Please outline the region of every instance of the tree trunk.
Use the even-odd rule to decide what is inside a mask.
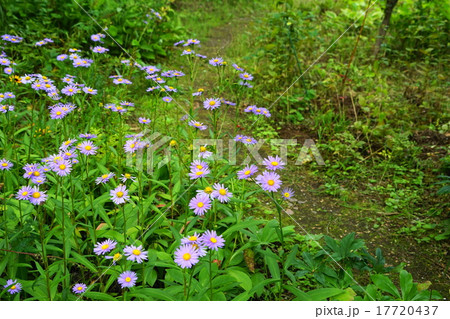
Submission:
[[[378,55],[381,45],[383,42],[389,26],[392,13],[394,8],[398,1],[399,0],[386,0],[386,6],[384,12],[384,18],[380,26],[378,35],[374,49],[373,53],[375,57],[376,56]]]

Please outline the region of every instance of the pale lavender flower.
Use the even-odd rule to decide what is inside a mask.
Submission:
[[[198,263],[199,259],[199,253],[196,248],[192,245],[188,244],[189,245],[181,245],[175,252],[175,257],[174,261],[182,268],[190,268],[194,265]]]
[[[271,170],[274,171],[276,170],[285,168],[285,164],[279,156],[274,156],[276,157],[270,156],[266,159],[264,159],[263,164],[264,165],[265,165],[267,170]]]
[[[218,57],[214,58],[213,58],[209,60],[209,64],[214,65],[212,66],[217,66],[222,65],[224,61],[223,60],[222,58]]]
[[[217,198],[221,203],[228,202],[232,196],[232,193],[228,191],[228,188],[225,188],[223,184],[215,183],[213,186],[214,191],[213,191],[211,195],[213,198]]]
[[[281,187],[282,183],[278,174],[274,172],[273,172],[266,171],[256,177],[256,183],[260,185],[263,190],[271,192],[275,192]]]
[[[19,200],[29,200],[32,195],[33,191],[33,188],[29,186],[24,186],[19,189],[19,190],[16,194],[16,198]]]
[[[257,166],[252,164],[253,165],[248,165],[243,169],[237,172],[238,179],[247,179],[254,175],[258,170]]]
[[[0,162],[0,170],[10,170],[13,166],[13,165],[9,160],[5,159],[1,159]]]
[[[95,181],[97,185],[100,184],[106,184],[111,178],[115,176],[115,174],[110,172],[111,173],[105,174],[104,174],[96,179],[96,181]]]
[[[282,196],[284,200],[290,200],[288,201],[292,200],[292,196],[293,196],[295,192],[290,188],[284,188],[281,192]]]
[[[82,283],[78,283],[74,285],[72,289],[73,293],[77,294],[81,294],[85,292],[87,288],[86,284]]]
[[[207,126],[200,122],[193,120],[192,119],[189,123],[189,127],[190,126],[194,127],[200,130],[206,130],[207,128]]]
[[[137,263],[141,263],[148,258],[147,256],[148,252],[143,250],[141,245],[137,247],[132,245],[131,245],[124,248],[124,255],[127,256],[127,260],[136,261]]]
[[[207,210],[211,209],[211,201],[208,195],[206,194],[198,194],[196,197],[192,198],[189,204],[189,207],[193,210],[195,214],[199,216],[203,216]]]
[[[123,204],[127,201],[129,201],[130,197],[128,194],[128,190],[127,190],[125,185],[120,185],[115,188],[115,189],[110,191],[111,200],[117,205],[122,204]]]
[[[3,286],[5,290],[6,289],[8,288],[8,292],[11,294],[14,294],[20,292],[22,289],[22,285],[15,280],[9,279],[8,281],[7,279],[6,285]]]
[[[221,105],[221,103],[220,99],[216,99],[210,98],[208,99],[206,99],[203,104],[204,108],[208,110],[213,110],[217,108]]]
[[[85,141],[83,142],[77,146],[77,148],[82,154],[87,155],[95,155],[97,152],[98,147],[94,145],[91,141]]]
[[[86,94],[96,95],[97,94],[97,90],[95,89],[93,89],[89,87],[84,87],[83,90]]]
[[[217,234],[213,229],[212,231],[208,230],[202,234],[200,240],[207,248],[218,251],[218,248],[221,248],[225,246],[225,241],[221,235],[217,235]]]
[[[238,76],[242,79],[246,81],[250,81],[253,80],[253,76],[251,74],[244,72],[246,73],[242,73]]]
[[[148,124],[152,121],[150,119],[142,117],[139,117],[139,123],[144,124]]]
[[[103,255],[115,249],[117,242],[110,239],[108,239],[102,242],[97,242],[97,243],[94,248],[94,253],[97,255]]]
[[[44,191],[40,191],[38,187],[33,187],[31,191],[31,195],[29,199],[30,202],[34,205],[39,205],[47,200],[48,195],[46,195]]]
[[[125,271],[119,276],[118,281],[118,282],[121,286],[121,288],[129,288],[135,286],[136,282],[138,278],[135,272],[129,271]]]

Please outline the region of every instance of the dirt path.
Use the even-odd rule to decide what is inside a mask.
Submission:
[[[313,175],[307,164],[291,168],[282,176],[290,176],[286,184],[291,185],[296,194],[296,199],[287,212],[310,234],[325,234],[335,238],[341,238],[354,231],[359,238],[364,239],[370,253],[374,255],[376,248],[381,248],[389,266],[395,266],[401,263],[405,263],[405,269],[412,273],[415,282],[431,281],[431,288],[439,291],[443,297],[449,299],[449,276],[447,272],[447,258],[448,244],[432,242],[418,244],[413,237],[399,234],[398,230],[412,222],[404,217],[392,216],[384,214],[381,208],[377,211],[372,208],[366,208],[366,195],[356,193],[352,195],[352,201],[346,203],[336,198],[325,194],[318,189],[326,182]],[[234,19],[212,29],[209,33],[209,38],[202,41],[201,53],[206,55],[210,58],[218,56],[233,61],[240,57],[227,56],[228,49],[255,17],[235,17]],[[284,128],[279,132],[280,138],[296,138],[300,143],[311,136],[300,127],[295,128]],[[205,88],[212,87],[215,83],[215,79],[207,75],[198,80]],[[286,216],[285,223],[295,224],[290,217]],[[374,220],[377,220],[378,227],[374,229]],[[383,207],[383,203],[376,203],[379,207]],[[297,226],[299,233],[305,233]]]

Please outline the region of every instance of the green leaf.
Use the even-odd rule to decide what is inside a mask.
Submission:
[[[310,297],[312,301],[322,301],[335,296],[336,296],[346,292],[345,291],[341,289],[335,288],[319,288],[321,289],[316,289],[311,291],[307,293],[309,297]]]
[[[104,293],[100,292],[87,292],[83,295],[87,298],[95,300],[106,301],[117,301],[116,299],[109,294]]]
[[[83,256],[80,255],[74,251],[72,251],[71,254],[74,258],[74,261],[86,267],[94,273],[97,273],[98,269],[90,262]],[[70,258],[69,260],[71,260]]]
[[[410,295],[412,291],[413,293],[413,280],[412,275],[405,270],[401,270],[403,271],[400,271],[400,285],[402,297],[402,300],[410,300]]]
[[[259,225],[259,224],[263,223],[263,221],[257,220],[246,220],[246,221],[239,223],[229,228],[224,232],[223,231],[222,236],[226,238],[228,236],[234,232],[238,231],[239,230],[253,226]]]
[[[371,278],[374,283],[379,289],[392,295],[399,299],[401,297],[398,290],[392,282],[387,276],[380,274],[376,274],[371,276]]]
[[[251,289],[252,289],[252,283],[251,279],[247,274],[242,271],[237,270],[233,269],[229,269],[227,272],[239,282],[241,287],[248,291]]]

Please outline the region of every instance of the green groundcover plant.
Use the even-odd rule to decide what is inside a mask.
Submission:
[[[388,267],[380,250],[373,256],[366,250],[364,242],[352,233],[339,240],[326,236],[300,235],[283,221],[286,205],[296,194],[283,183],[283,171],[289,164],[276,154],[266,157],[261,163],[237,165],[215,154],[219,147],[209,142],[196,145],[198,139],[227,139],[238,154],[253,149],[258,142],[254,137],[237,134],[236,128],[245,116],[255,124],[271,117],[270,110],[256,105],[241,105],[256,80],[249,71],[221,57],[204,57],[198,39],[179,39],[170,47],[146,46],[171,18],[169,9],[163,6],[164,12],[152,8],[142,17],[143,27],[130,26],[136,39],[131,40],[115,26],[88,35],[79,42],[69,41],[60,35],[36,38],[34,33],[16,30],[1,35],[3,46],[1,54],[0,139],[2,154],[0,162],[0,270],[1,300],[429,300],[441,298],[438,293],[429,289],[431,282],[417,283],[402,266]],[[256,219],[248,213],[256,198],[266,201],[273,211],[273,220]],[[149,65],[144,62],[164,54],[166,50],[174,50],[179,57],[177,70],[156,63]],[[212,72],[215,83],[208,91],[195,85],[198,72]],[[112,38],[127,46],[137,46],[139,54],[129,55],[118,49]]]

